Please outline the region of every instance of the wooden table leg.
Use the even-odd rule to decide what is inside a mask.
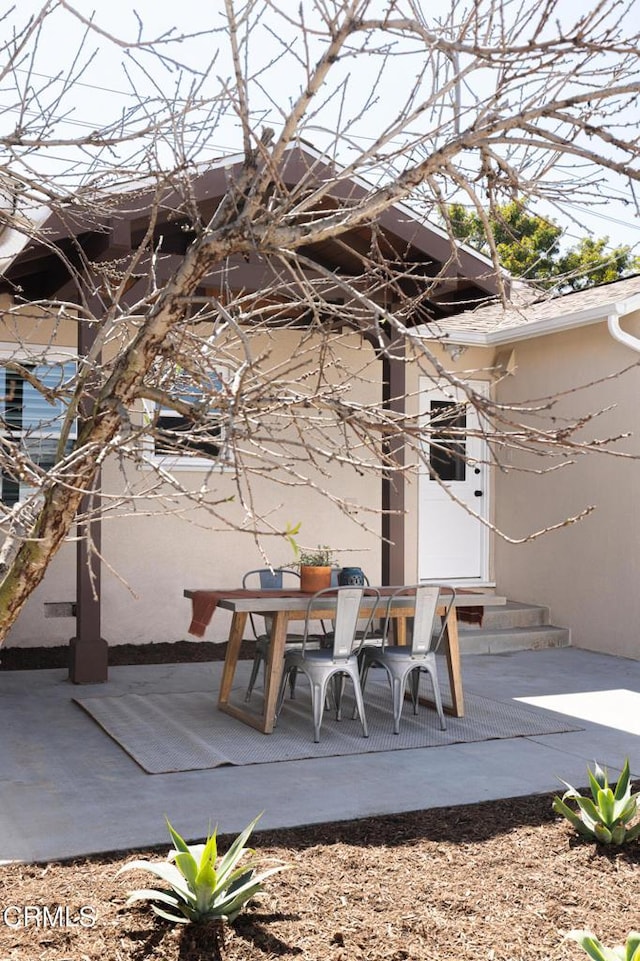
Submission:
[[[288,622],[288,611],[278,611],[273,616],[269,652],[266,669],[264,704],[262,714],[258,715],[235,703],[230,703],[230,697],[248,613],[244,612],[234,612],[232,620],[219,693],[218,709],[266,734],[272,733],[274,727],[277,699],[283,666],[284,652]]]
[[[288,611],[278,611],[273,615],[268,658],[266,668],[263,724],[264,733],[272,733],[275,724],[278,695],[282,676],[288,623]]]
[[[445,714],[460,717],[464,716],[464,702],[458,632],[456,608],[452,607],[449,613],[443,639],[445,646],[445,652],[451,695],[451,706],[444,705]],[[435,706],[433,698],[421,694],[418,703],[431,707]],[[404,696],[409,697],[409,692]]]
[[[408,644],[407,631],[407,616],[400,616],[393,618],[394,641],[396,645],[404,646]]]
[[[458,717],[464,716],[464,701],[458,631],[456,607],[451,607],[448,617],[444,637],[446,645],[446,655],[452,702],[452,706],[448,713]]]
[[[228,704],[245,629],[247,618],[247,612],[234,612],[232,619],[219,692],[218,707],[223,707]]]

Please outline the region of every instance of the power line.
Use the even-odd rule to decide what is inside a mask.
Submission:
[[[76,87],[82,87],[91,90],[95,90],[111,94],[116,94],[120,96],[135,97],[136,93],[133,91],[127,91],[110,88],[101,85],[88,83],[86,81],[74,80],[72,85]],[[51,82],[63,82],[61,75],[53,76],[36,71],[28,70],[21,68],[15,68],[14,72],[36,77]]]
[[[588,209],[588,216],[610,224],[633,230],[640,231],[640,224],[629,220],[623,220],[593,209]],[[74,82],[74,86],[113,95],[130,98],[137,98],[138,94],[134,91],[127,91],[78,80]],[[59,122],[83,129],[96,130],[96,123],[66,116],[59,118]],[[28,74],[50,82],[62,82],[62,77],[34,71],[27,71],[19,67],[16,72]],[[358,134],[350,134],[350,140],[365,143],[374,143],[377,138]],[[587,212],[587,208],[563,200],[561,206],[575,211],[583,215]],[[210,149],[223,153],[227,153],[234,150],[234,146],[218,144],[208,144]],[[277,126],[279,122],[265,115],[264,110],[256,114],[262,122],[267,122]],[[69,158],[48,154],[52,159],[65,163],[73,162]],[[22,108],[16,107],[8,107],[3,112],[18,112]],[[418,137],[418,132],[406,131],[406,137]],[[35,110],[20,112],[29,113],[35,117],[40,116]],[[176,99],[175,104],[185,103],[189,101]],[[108,126],[115,127],[119,121],[115,120]],[[186,146],[195,146],[188,142]]]
[[[589,208],[588,212],[588,216],[618,225],[627,229],[640,230],[640,223],[635,223],[632,221],[619,219]],[[585,214],[586,208],[568,202],[562,201],[562,207],[567,207],[583,215]]]

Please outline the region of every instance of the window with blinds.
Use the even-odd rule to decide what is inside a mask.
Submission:
[[[61,427],[66,408],[66,402],[62,392],[63,385],[74,377],[76,369],[76,361],[66,361],[58,363],[40,364],[21,363],[25,374],[4,368],[0,368],[0,430],[5,440],[15,445],[33,463],[46,471],[52,468],[58,458],[58,448]],[[4,467],[0,476],[2,501],[7,505],[12,505],[33,493],[34,488],[12,474],[7,451],[5,447]],[[70,436],[67,440],[64,453],[70,452],[76,433],[75,424]],[[37,383],[53,393],[46,394],[38,388]]]

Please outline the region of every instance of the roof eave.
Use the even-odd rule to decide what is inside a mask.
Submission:
[[[579,311],[564,314],[527,323],[521,325],[488,331],[448,329],[445,336],[446,342],[463,346],[492,347],[530,339],[607,321],[612,314],[621,318],[640,309],[640,293],[619,301],[614,301]],[[423,333],[431,339],[437,339],[438,335],[425,328]]]

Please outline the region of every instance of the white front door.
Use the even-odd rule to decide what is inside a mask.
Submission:
[[[423,445],[424,461],[420,468],[419,487],[418,580],[486,582],[488,577],[488,530],[481,520],[489,518],[489,469],[487,463],[487,445],[478,434],[480,424],[477,410],[465,401],[463,392],[449,385],[437,387],[427,378],[421,378],[420,408],[421,412],[421,426],[429,430]],[[471,386],[478,392],[488,394],[488,383],[475,381]]]

